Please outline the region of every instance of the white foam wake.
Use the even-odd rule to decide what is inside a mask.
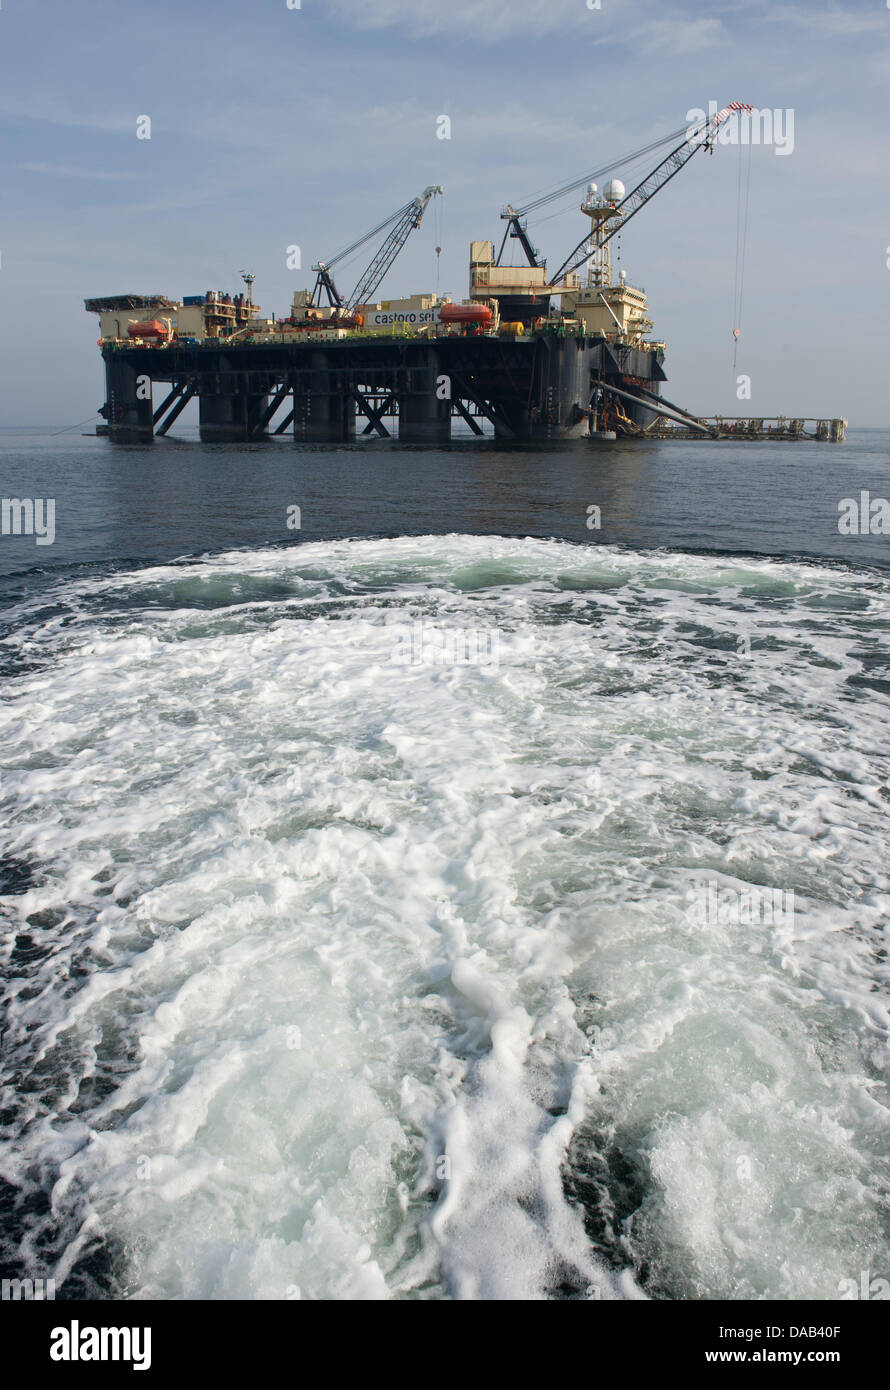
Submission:
[[[306,545],[82,581],[66,596],[67,614],[23,608],[16,640],[38,668],[17,679],[0,717],[8,758],[3,784],[4,853],[34,875],[25,892],[7,894],[8,1041],[23,1137],[3,1150],[3,1176],[32,1200],[14,1236],[20,1258],[50,1262],[58,1282],[94,1279],[138,1297],[837,1297],[838,1282],[880,1262],[886,1051],[886,647],[889,587],[876,577],[817,567],[585,549],[554,542],[450,537]],[[498,663],[440,666],[394,661],[396,630],[416,621],[498,633]],[[792,921],[718,921],[696,910],[707,887],[731,895],[759,885],[794,892]]]

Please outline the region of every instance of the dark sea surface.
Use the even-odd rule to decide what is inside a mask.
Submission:
[[[835,1299],[890,1267],[887,1143],[890,740],[890,536],[840,534],[840,500],[890,497],[890,431],[852,431],[846,444],[577,442],[532,448],[461,439],[434,451],[377,439],[352,446],[202,445],[190,435],[129,448],[79,434],[0,430],[0,495],[55,499],[55,544],[0,536],[0,965],[3,1072],[0,1118],[0,1266],[4,1275],[55,1279],[57,1298],[312,1299]]]
[[[820,558],[885,567],[890,553],[890,537],[839,535],[838,502],[867,488],[872,497],[890,495],[890,430],[852,430],[845,445],[763,442],[621,442],[593,445],[585,440],[534,448],[456,437],[450,448],[433,450],[374,439],[348,446],[302,446],[278,438],[249,445],[201,445],[195,431],[146,446],[125,446],[71,432],[59,435],[0,429],[0,480],[3,496],[56,498],[56,541],[52,547],[36,547],[32,538],[8,536],[0,540],[0,575],[71,566],[158,561],[222,550],[347,537],[448,534],[556,537],[576,543]],[[287,528],[287,506],[301,507],[300,535]],[[601,530],[586,528],[590,505],[601,507]]]

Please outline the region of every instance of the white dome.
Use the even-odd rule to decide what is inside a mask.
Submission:
[[[612,203],[618,203],[622,201],[626,192],[624,183],[618,179],[614,179],[609,181],[604,190],[604,196],[606,201]]]

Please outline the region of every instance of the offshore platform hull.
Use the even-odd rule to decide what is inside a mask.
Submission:
[[[340,443],[361,434],[389,435],[384,419],[397,414],[399,439],[434,444],[450,439],[452,418],[459,418],[481,435],[480,419],[489,421],[497,439],[524,441],[582,436],[589,434],[599,383],[624,390],[624,414],[640,427],[654,419],[636,386],[656,395],[665,378],[660,353],[606,341],[604,337],[544,331],[528,337],[453,335],[438,338],[370,337],[274,344],[205,343],[194,346],[105,346],[106,400],[102,410],[111,439],[141,443],[167,431],[190,400],[197,398],[202,441],[236,441],[291,431],[297,440]]]

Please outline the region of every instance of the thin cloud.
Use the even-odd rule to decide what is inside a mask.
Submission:
[[[648,51],[660,51],[670,56],[699,52],[727,39],[721,19],[698,15],[694,6],[686,10],[674,4],[672,14],[651,19],[651,8],[634,0],[601,0],[598,6],[583,0],[457,0],[373,0],[329,0],[340,26],[350,26],[356,31],[396,30],[405,38],[441,37],[488,44],[523,36],[557,33],[596,45],[633,41]]]
[[[84,168],[76,166],[36,162],[27,162],[13,166],[18,169],[47,176],[69,178],[85,178],[106,181],[134,180],[142,176],[132,172],[118,172]]]
[[[658,52],[668,56],[680,56],[699,52],[716,46],[727,41],[728,36],[720,19],[710,17],[693,19],[677,18],[667,18],[649,22],[633,29],[624,37],[624,41],[638,43],[648,52]]]
[[[812,32],[836,37],[880,33],[890,36],[890,9],[884,8],[876,13],[854,12],[842,6],[834,4],[823,10],[816,9],[812,4],[802,6],[791,4],[770,4],[760,17],[765,21],[789,26],[802,27]]]
[[[438,35],[472,41],[492,42],[523,34],[539,36],[544,33],[573,31],[593,36],[593,28],[614,19],[619,3],[626,9],[636,8],[626,0],[603,0],[600,9],[589,8],[583,0],[517,0],[457,0],[384,0],[331,0],[331,8],[341,24],[352,24],[356,30],[398,29],[404,36],[427,37]],[[606,14],[607,6],[613,11],[611,17]]]
[[[356,29],[374,30],[397,28],[416,36],[439,34],[471,33],[481,39],[501,38],[531,29],[541,32],[567,20],[570,6],[566,0],[528,0],[519,6],[509,0],[490,0],[481,6],[476,0],[453,0],[445,6],[438,0],[378,0],[370,6],[366,0],[333,0],[332,10],[345,22],[352,23]],[[570,7],[577,13],[582,0],[576,0]]]
[[[13,89],[8,80],[5,88],[0,94],[0,114],[16,120],[22,120],[38,124],[111,133],[135,131],[137,110],[130,115],[105,111],[78,109],[76,96],[71,98],[53,92],[48,88],[29,83],[21,93]]]

